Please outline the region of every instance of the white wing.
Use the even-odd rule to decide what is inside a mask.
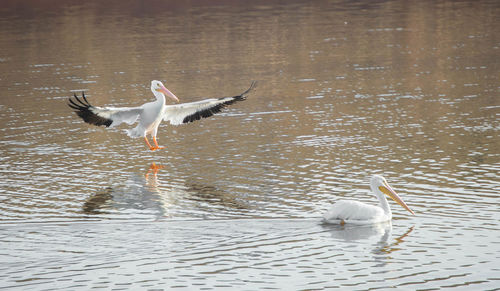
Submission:
[[[215,98],[203,100],[195,102],[166,106],[163,113],[163,119],[170,122],[173,125],[177,125],[192,122],[200,119],[209,117],[220,112],[223,108],[236,102],[245,100],[248,93],[256,87],[256,83],[254,80],[248,90],[239,95],[231,97],[226,97],[215,99]]]
[[[107,127],[113,127],[123,123],[131,124],[135,122],[143,111],[143,107],[100,107],[92,106],[86,99],[84,93],[82,96],[83,100],[78,98],[75,93],[74,100],[70,98],[68,105],[75,110],[76,114],[80,117],[87,123],[99,126],[104,125]]]
[[[335,203],[323,216],[325,221],[334,223],[337,221],[361,221],[370,222],[374,220],[378,220],[384,213],[382,208],[375,206],[366,204],[361,202],[348,200],[342,200]]]

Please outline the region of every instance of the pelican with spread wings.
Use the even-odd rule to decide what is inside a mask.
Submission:
[[[125,123],[130,125],[138,121],[138,125],[134,128],[125,130],[129,136],[134,138],[139,137],[143,137],[150,150],[163,149],[159,145],[156,138],[159,125],[163,120],[168,121],[173,125],[178,125],[195,121],[200,119],[209,117],[221,111],[223,108],[236,102],[245,100],[247,95],[256,87],[256,81],[252,82],[250,88],[241,94],[232,97],[212,98],[194,102],[171,105],[166,105],[166,96],[179,103],[179,99],[159,81],[155,80],[151,82],[151,90],[156,97],[156,101],[146,103],[138,107],[99,107],[91,105],[83,93],[80,99],[74,93],[74,98],[70,98],[68,106],[75,110],[76,114],[80,117],[87,123],[98,126],[115,127],[122,123]],[[153,139],[153,146],[150,143],[146,135],[150,135]]]

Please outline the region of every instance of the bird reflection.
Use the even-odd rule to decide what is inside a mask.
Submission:
[[[249,207],[247,205],[241,202],[234,196],[224,191],[222,191],[213,186],[198,184],[194,183],[190,183],[188,186],[188,190],[192,195],[189,196],[188,199],[193,201],[208,202],[206,203],[218,204],[226,208],[235,209],[246,209]]]
[[[103,213],[102,209],[107,202],[112,199],[113,195],[112,196],[113,189],[110,187],[108,187],[102,191],[100,191],[89,197],[84,203],[82,207],[83,212],[86,214],[92,215],[99,214]]]
[[[165,167],[160,164],[160,166],[153,162],[148,170],[145,175],[146,179],[148,179],[150,174],[152,173],[154,177],[155,176],[156,177],[159,171],[159,170],[164,168]]]
[[[357,225],[333,225],[323,224],[323,227],[327,228],[332,237],[341,240],[349,242],[361,241],[363,240],[376,241],[373,245],[372,253],[375,262],[377,262],[377,266],[381,266],[386,265],[391,258],[391,254],[402,249],[401,245],[403,244],[405,240],[413,230],[413,226],[408,229],[405,233],[393,240],[391,239],[392,233],[392,223],[389,221],[370,225],[355,226]]]
[[[405,233],[400,236],[396,238],[395,237],[395,242],[388,244],[384,246],[380,249],[380,253],[389,254],[393,253],[393,252],[401,250],[401,248],[397,246],[403,243],[406,237],[413,231],[414,227],[415,226],[411,226]]]
[[[395,247],[403,243],[405,238],[413,231],[413,225],[402,235],[397,237],[390,244],[389,241],[390,234],[385,241],[381,240],[376,244],[374,249],[372,251],[373,256],[374,254],[374,259],[377,263],[376,267],[377,266],[385,266],[392,258],[391,254],[402,249],[401,247]]]
[[[192,211],[199,215],[204,212],[208,213],[212,211],[214,204],[220,208],[232,210],[237,209],[239,210],[248,208],[243,202],[238,201],[237,197],[231,194],[221,190],[214,186],[197,183],[190,183],[176,177],[176,181],[162,181],[161,171],[166,167],[160,164],[152,163],[144,174],[133,173],[124,181],[108,187],[90,196],[84,203],[82,207],[83,214],[92,215],[96,215],[117,212],[122,212],[131,210],[139,214],[154,215],[158,218],[165,217],[171,217],[173,214],[184,213]]]
[[[392,225],[391,221],[382,222],[368,225],[333,225],[323,224],[323,227],[330,229],[330,233],[334,238],[350,242],[369,239],[372,240],[378,239],[379,242],[386,242],[390,237],[392,229]]]

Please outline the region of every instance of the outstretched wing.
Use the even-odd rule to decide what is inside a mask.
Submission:
[[[110,107],[97,107],[90,104],[82,92],[82,99],[78,98],[74,93],[74,99],[70,98],[69,101],[68,106],[75,110],[76,114],[80,117],[87,123],[99,126],[104,125],[107,127],[113,127],[123,123],[131,124],[135,122],[143,110],[142,107],[120,107],[116,108]]]
[[[246,99],[246,95],[256,87],[256,81],[253,81],[249,89],[239,95],[231,97],[224,97],[216,99],[217,98],[208,99],[195,102],[166,106],[166,107],[163,113],[163,119],[170,122],[173,125],[177,125],[192,122],[200,119],[209,117],[219,112],[225,107],[238,101],[242,101]]]

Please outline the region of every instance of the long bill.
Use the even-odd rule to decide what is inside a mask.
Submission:
[[[177,102],[179,102],[178,96],[177,98],[171,91],[170,91],[164,86],[162,85],[160,90],[172,99]]]
[[[407,205],[397,194],[390,186],[386,184],[387,185],[381,186],[379,186],[379,190],[388,196],[404,208],[414,215],[416,214],[407,206]]]

